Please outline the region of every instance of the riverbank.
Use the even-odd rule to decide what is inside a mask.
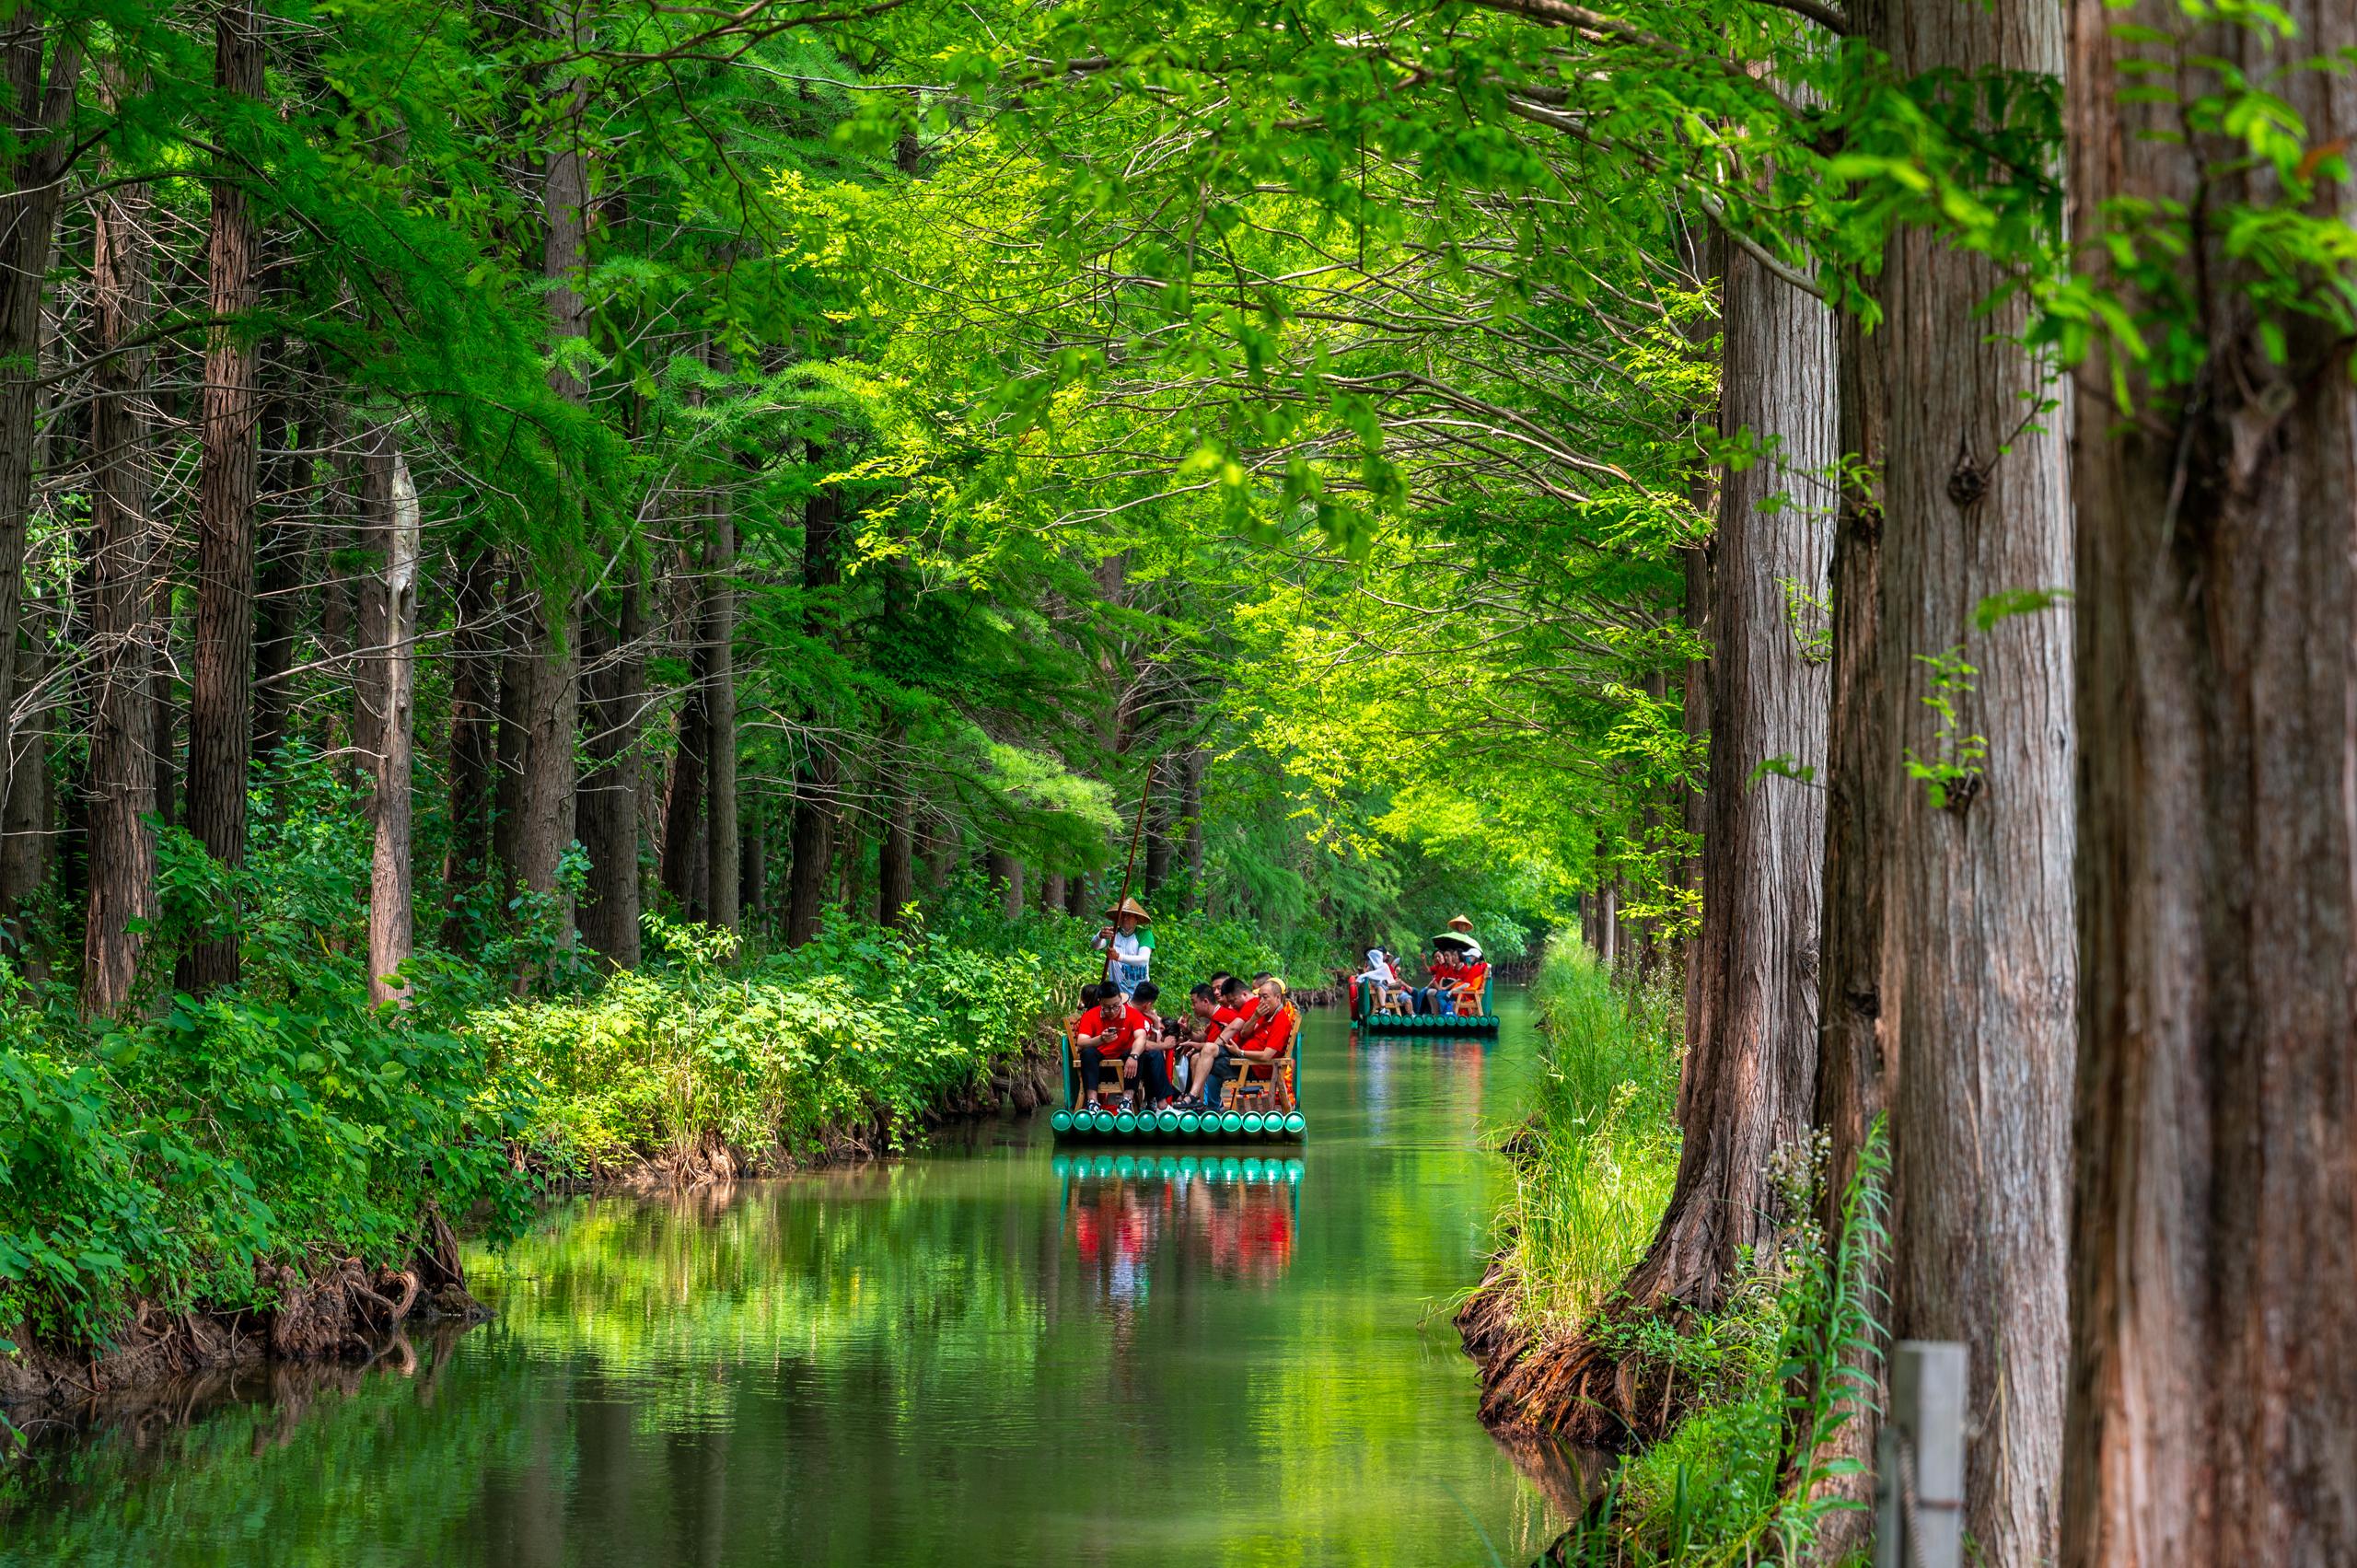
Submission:
[[[0,1084],[19,1110],[0,1130],[0,1400],[15,1406],[102,1398],[163,1378],[254,1359],[310,1360],[367,1355],[372,1342],[417,1314],[472,1312],[451,1225],[499,1245],[520,1232],[543,1195],[578,1187],[679,1185],[886,1156],[946,1119],[1037,1101],[1054,1080],[1055,1024],[1087,962],[1086,930],[1061,915],[896,931],[841,922],[794,951],[742,953],[726,934],[650,919],[645,966],[517,999],[503,964],[420,954],[408,1011],[367,1009],[358,963],[335,950],[250,967],[247,985],[197,1001],[180,995],[133,1023],[85,1025],[65,995],[0,970]],[[1240,927],[1174,921],[1164,942],[1185,958],[1214,946],[1254,957],[1258,940]]]

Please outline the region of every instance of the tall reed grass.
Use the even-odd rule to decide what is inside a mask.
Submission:
[[[1516,1184],[1500,1216],[1499,1235],[1520,1318],[1542,1338],[1580,1330],[1641,1256],[1671,1194],[1678,1155],[1676,1101],[1682,1041],[1682,1009],[1675,990],[1660,983],[1631,995],[1618,989],[1596,956],[1573,935],[1560,935],[1548,946],[1533,987],[1543,1035],[1528,1127],[1515,1140]]]

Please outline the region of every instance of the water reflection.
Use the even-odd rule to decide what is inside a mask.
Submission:
[[[1062,1184],[1065,1239],[1081,1265],[1083,1281],[1098,1288],[1107,1315],[1122,1320],[1144,1302],[1157,1274],[1182,1276],[1199,1269],[1223,1280],[1272,1285],[1287,1272],[1295,1255],[1304,1162],[1295,1158],[1099,1156],[1057,1156],[1052,1167]]]
[[[507,1253],[470,1260],[496,1321],[378,1362],[282,1382],[275,1373],[191,1392],[184,1418],[62,1434],[0,1478],[0,1565],[254,1564],[317,1568],[775,1568],[782,1564],[1234,1564],[1527,1562],[1553,1539],[1580,1481],[1491,1443],[1473,1420],[1474,1377],[1446,1323],[1452,1295],[1476,1274],[1503,1171],[1480,1147],[1481,1116],[1527,1054],[1476,1041],[1350,1041],[1338,1017],[1313,1014],[1304,1038],[1305,1097],[1319,1108],[1313,1140],[1296,1157],[1055,1156],[1040,1121],[994,1121],[908,1163],[652,1198],[572,1200]]]

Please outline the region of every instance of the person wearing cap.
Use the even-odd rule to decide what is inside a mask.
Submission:
[[[1113,923],[1101,928],[1093,942],[1098,951],[1110,950],[1113,981],[1127,994],[1149,979],[1153,943],[1150,914],[1134,898],[1124,898],[1116,910],[1108,912]]]
[[[1428,968],[1432,984],[1417,993],[1415,1009],[1419,1014],[1448,1014],[1456,1011],[1457,998],[1473,965],[1480,965],[1480,974],[1472,980],[1477,988],[1487,972],[1478,944],[1471,940],[1472,921],[1461,913],[1446,922],[1449,929],[1466,938],[1464,947],[1454,950],[1435,941]]]

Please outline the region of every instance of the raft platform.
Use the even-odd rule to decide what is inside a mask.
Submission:
[[[1435,1015],[1371,1012],[1372,999],[1353,978],[1350,989],[1352,1016],[1354,1025],[1366,1033],[1456,1036],[1498,1033],[1502,1021],[1491,1008],[1489,981],[1483,981],[1482,1011],[1476,1015]]]
[[[1178,1142],[1300,1144],[1306,1137],[1306,1121],[1299,1110],[1205,1113],[1172,1111],[1144,1112],[1057,1109],[1051,1115],[1051,1128],[1059,1143],[1136,1144]]]

